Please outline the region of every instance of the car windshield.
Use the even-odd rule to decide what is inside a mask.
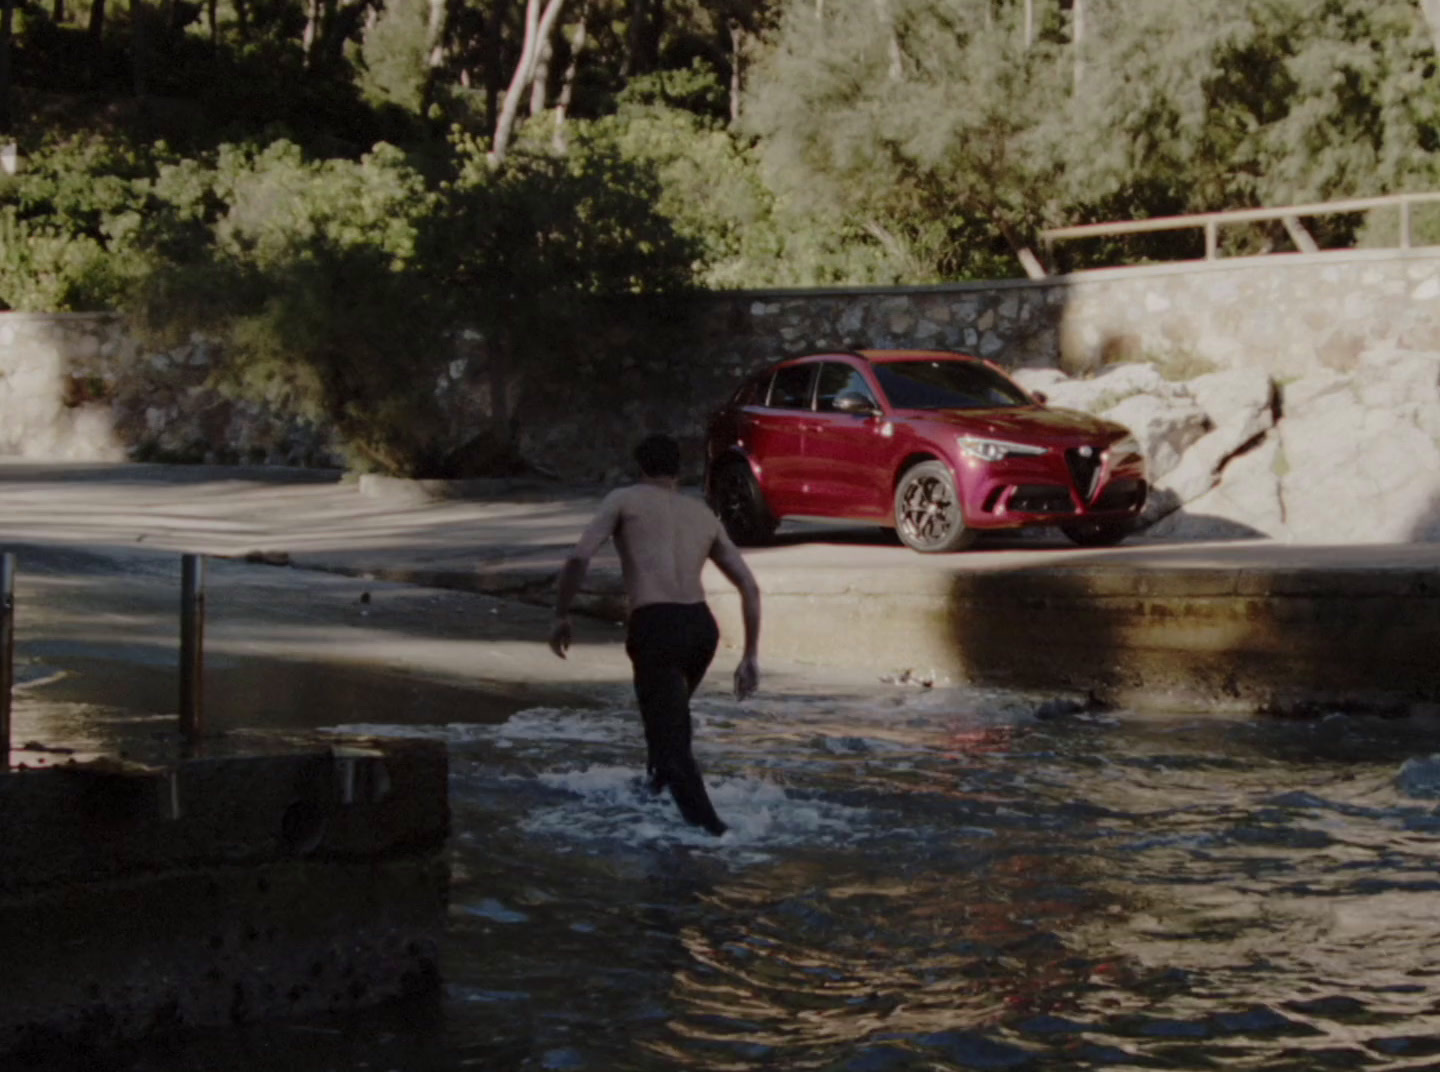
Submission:
[[[994,369],[978,362],[929,359],[877,363],[872,367],[892,406],[901,409],[960,409],[1006,407],[1028,405],[1033,402],[1019,387]]]

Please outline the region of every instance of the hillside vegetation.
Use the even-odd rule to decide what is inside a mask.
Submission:
[[[434,450],[374,428],[423,421],[425,385],[460,331],[480,341],[494,370],[533,367],[586,337],[595,301],[695,288],[931,282],[1021,275],[1017,253],[1051,225],[1440,188],[1440,0],[544,0],[93,0],[5,0],[0,33],[0,132],[19,149],[16,174],[0,176],[0,308],[48,311],[119,310],[158,342],[200,330],[227,339],[227,382],[366,435],[369,464],[392,471],[427,471]],[[1159,236],[1062,248],[1053,267],[1194,255],[1191,237]],[[1324,246],[1373,242],[1372,221],[1359,215],[1320,219],[1311,226]],[[1280,225],[1226,231],[1239,251],[1283,247]],[[504,374],[492,384],[505,440]],[[1440,220],[1419,218],[1416,230],[1440,241]]]

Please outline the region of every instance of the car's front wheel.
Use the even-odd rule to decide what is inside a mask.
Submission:
[[[778,526],[749,467],[741,462],[732,461],[721,464],[712,475],[710,485],[710,504],[724,526],[729,537],[739,546],[758,546],[769,542]]]
[[[1117,545],[1134,531],[1134,522],[1127,521],[1093,521],[1063,526],[1061,531],[1076,545],[1090,548],[1107,547]]]
[[[927,553],[938,553],[962,550],[973,543],[977,535],[975,531],[967,527],[951,472],[943,462],[927,461],[915,465],[904,473],[897,487],[894,501],[896,530],[901,541],[914,550]]]

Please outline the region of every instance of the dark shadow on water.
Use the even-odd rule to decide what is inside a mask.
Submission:
[[[499,681],[471,668],[467,651],[483,652],[489,642],[531,644],[542,655],[548,611],[474,595],[291,571],[214,559],[207,568],[206,635],[202,701],[204,731],[211,742],[246,731],[291,733],[344,724],[429,725],[499,723],[518,710],[538,706],[585,707],[597,702],[592,684],[498,672]],[[48,746],[167,759],[178,743],[180,555],[139,551],[118,559],[76,548],[25,548],[19,557],[17,588],[15,760],[31,766],[53,765],[54,757],[22,749],[31,740]],[[449,653],[420,665],[406,664],[406,652],[422,650],[430,642],[448,646]],[[600,622],[579,627],[580,644],[615,635],[618,661],[618,630]],[[382,662],[393,641],[395,657]]]

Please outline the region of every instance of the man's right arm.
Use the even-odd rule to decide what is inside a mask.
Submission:
[[[572,629],[569,617],[569,610],[587,571],[590,560],[605,540],[613,535],[619,516],[618,500],[613,492],[602,503],[599,511],[586,528],[564,564],[558,577],[555,612],[549,643],[551,649],[558,657],[565,658],[572,639]]]
[[[738,590],[740,596],[744,634],[744,651],[734,676],[735,695],[737,699],[743,699],[755,691],[759,683],[758,650],[761,616],[761,599],[758,584],[739,551],[722,531],[717,537],[710,556],[717,566]]]

